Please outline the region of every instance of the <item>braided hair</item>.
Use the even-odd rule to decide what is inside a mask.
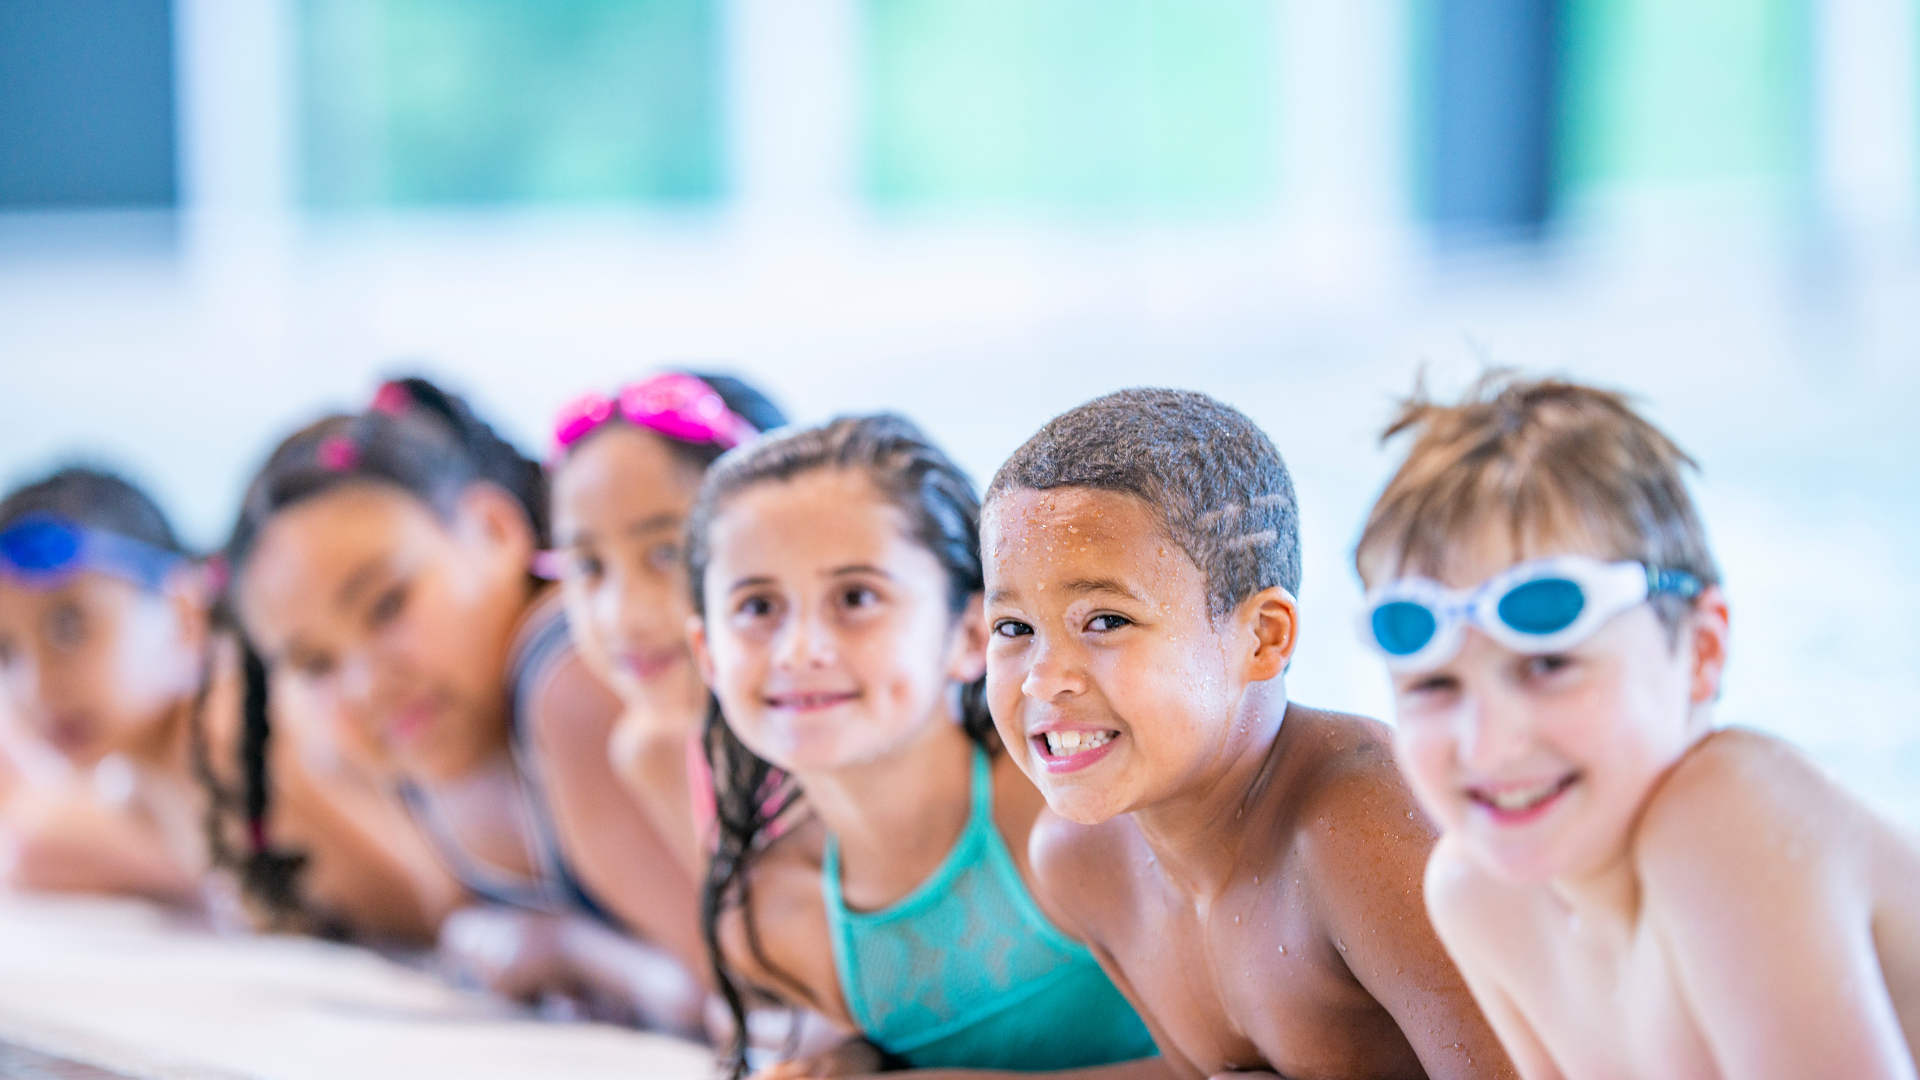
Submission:
[[[542,466],[524,456],[474,413],[465,400],[422,377],[408,377],[383,384],[367,411],[328,416],[286,437],[247,486],[240,512],[224,551],[230,582],[238,582],[268,522],[279,513],[309,499],[353,485],[380,485],[406,492],[446,520],[454,516],[460,496],[475,482],[491,482],[508,492],[525,512],[539,546],[547,543],[547,481]],[[239,761],[243,778],[239,792],[227,792],[217,781],[203,742],[198,753],[202,780],[215,795],[207,829],[217,857],[238,873],[244,896],[281,924],[313,921],[302,905],[297,880],[307,856],[275,847],[266,825],[273,795],[269,764],[270,738],[268,667],[242,634],[245,687]],[[245,850],[236,854],[226,839],[229,819],[239,819]]]
[[[846,470],[863,472],[886,500],[906,516],[913,538],[935,556],[947,576],[949,608],[958,617],[984,586],[979,536],[980,503],[969,478],[907,419],[893,414],[840,418],[826,425],[773,435],[722,456],[709,470],[688,521],[688,566],[695,610],[705,617],[704,575],[711,558],[708,530],[729,501],[752,487],[788,481],[816,471]],[[718,835],[702,894],[702,919],[716,984],[735,1020],[733,1040],[723,1051],[724,1066],[735,1079],[745,1073],[747,988],[726,958],[718,936],[719,920],[728,909],[741,909],[749,948],[764,970],[781,975],[766,958],[752,917],[750,869],[767,845],[770,826],[795,805],[800,792],[790,777],[743,745],[726,722],[717,699],[711,695],[702,740],[714,777]],[[996,748],[983,677],[961,688],[961,723],[969,738],[992,753]],[[780,978],[794,997],[807,996],[794,979]]]

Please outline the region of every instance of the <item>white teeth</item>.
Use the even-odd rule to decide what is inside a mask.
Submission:
[[[1074,731],[1044,733],[1049,753],[1056,757],[1069,756],[1100,747],[1111,741],[1115,733],[1108,731],[1088,732]]]
[[[1565,785],[1565,779],[1546,782],[1532,787],[1495,792],[1484,792],[1481,797],[1503,812],[1514,812],[1528,809],[1555,794]]]

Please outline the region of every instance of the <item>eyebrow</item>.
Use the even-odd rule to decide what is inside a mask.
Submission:
[[[1092,593],[1107,593],[1121,596],[1140,603],[1145,603],[1146,599],[1119,579],[1108,577],[1075,579],[1064,583],[1064,590],[1070,594],[1081,595]]]
[[[868,564],[852,564],[827,571],[820,576],[831,578],[854,574],[871,574],[893,581],[893,576],[884,569]],[[778,583],[774,577],[766,575],[757,575],[737,579],[728,588],[729,593],[745,588]]]
[[[362,564],[348,577],[336,594],[336,602],[339,607],[351,606],[357,598],[358,594],[368,587],[385,567],[384,559],[376,555]]]
[[[666,528],[677,528],[685,522],[683,516],[668,510],[628,524],[619,530],[621,535],[635,536]],[[581,528],[557,538],[556,548],[575,547],[591,541],[594,537],[594,530]]]

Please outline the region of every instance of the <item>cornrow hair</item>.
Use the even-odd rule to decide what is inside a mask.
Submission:
[[[419,376],[383,383],[367,411],[325,417],[285,438],[246,487],[241,510],[224,552],[231,590],[239,580],[264,528],[275,515],[307,500],[355,484],[395,488],[424,503],[442,519],[451,518],[463,493],[475,482],[491,483],[507,491],[524,511],[537,543],[544,546],[548,534],[546,476],[541,466],[520,453],[475,414],[464,399]],[[215,853],[238,873],[244,896],[263,910],[271,922],[329,926],[303,903],[299,881],[307,856],[275,847],[267,827],[273,796],[270,762],[269,671],[234,618],[242,645],[245,692],[239,756],[241,788],[228,793],[209,761],[197,769],[211,796],[207,835]],[[245,854],[235,854],[228,840],[228,821],[237,819],[243,838]]]
[[[728,502],[754,486],[787,482],[814,471],[843,470],[864,473],[884,500],[904,514],[914,540],[935,556],[948,578],[949,609],[957,618],[984,586],[979,534],[980,502],[968,477],[909,421],[894,414],[840,418],[821,426],[776,434],[723,455],[708,471],[687,524],[689,581],[696,613],[706,615],[703,582],[712,555],[708,532]],[[703,929],[717,986],[735,1020],[734,1037],[722,1051],[723,1068],[736,1080],[746,1072],[746,1011],[750,988],[728,962],[719,937],[719,920],[728,910],[740,909],[749,950],[787,999],[818,1007],[800,984],[767,960],[752,914],[750,868],[768,846],[771,826],[794,809],[802,793],[792,778],[744,746],[727,723],[717,699],[710,694],[702,741],[713,773],[718,837],[702,892]],[[999,751],[982,678],[960,688],[961,725],[971,740],[991,753]]]

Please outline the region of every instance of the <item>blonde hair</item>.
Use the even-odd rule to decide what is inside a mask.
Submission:
[[[1503,526],[1516,557],[1572,542],[1600,556],[1689,572],[1705,587],[1719,583],[1719,574],[1682,473],[1696,463],[1664,434],[1633,410],[1625,395],[1558,379],[1523,380],[1511,372],[1493,371],[1480,378],[1456,405],[1433,403],[1420,382],[1381,436],[1384,443],[1406,433],[1415,437],[1407,456],[1371,510],[1354,558],[1366,583],[1411,572],[1438,575],[1470,544]],[[1691,604],[1678,596],[1655,597],[1655,611],[1673,633]]]

